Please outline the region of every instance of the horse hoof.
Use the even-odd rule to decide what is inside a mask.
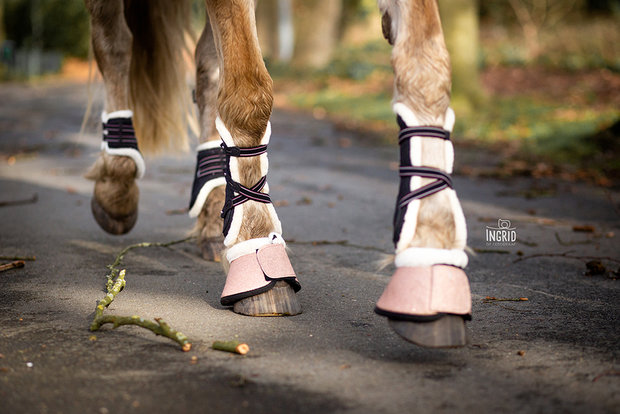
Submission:
[[[286,282],[282,281],[278,281],[273,288],[266,292],[240,300],[234,304],[233,311],[236,313],[251,316],[292,316],[302,313],[301,306],[293,288]]]
[[[464,318],[457,315],[445,315],[434,321],[422,322],[388,319],[389,326],[400,336],[408,341],[421,346],[432,348],[453,348],[466,346],[467,338]]]
[[[202,239],[202,238],[198,240],[198,245],[201,252],[202,258],[208,261],[221,262],[221,258],[224,244],[223,246],[224,237],[220,236],[216,237]]]
[[[114,235],[122,235],[128,233],[134,226],[137,220],[138,214],[137,208],[127,215],[113,215],[106,211],[97,200],[94,196],[91,200],[91,207],[92,213],[96,221],[101,228],[108,233]]]

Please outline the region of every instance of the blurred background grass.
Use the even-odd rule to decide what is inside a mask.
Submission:
[[[502,159],[500,174],[560,175],[567,179],[586,179],[603,186],[618,186],[620,176],[620,29],[620,0],[438,0],[446,23],[472,18],[470,26],[444,27],[449,49],[462,41],[476,46],[466,77],[460,77],[459,49],[452,49],[454,68],[453,104],[457,112],[455,144],[488,150]],[[391,106],[392,87],[391,48],[382,36],[379,11],[374,0],[260,0],[257,9],[257,25],[266,63],[274,79],[277,107],[308,112],[318,119],[329,119],[342,128],[352,129],[377,144],[393,144],[397,133]],[[0,77],[6,81],[37,78],[43,71],[30,70],[33,50],[39,52],[38,61],[57,59],[59,64],[47,64],[48,73],[76,67],[75,58],[86,59],[88,54],[88,18],[82,0],[0,0],[0,42],[2,46]],[[203,2],[194,0],[194,27],[199,30],[205,22]],[[470,9],[470,17],[459,16],[460,11]],[[21,68],[15,63],[21,52]]]

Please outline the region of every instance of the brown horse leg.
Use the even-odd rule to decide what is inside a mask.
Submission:
[[[196,47],[196,102],[199,110],[200,130],[200,144],[198,148],[198,164],[195,172],[199,175],[201,158],[201,150],[206,150],[204,157],[220,152],[220,138],[215,127],[217,94],[219,81],[219,67],[217,51],[215,46],[211,24],[207,22]],[[224,204],[225,194],[225,181],[221,174],[214,174],[211,179],[193,191],[205,193],[190,205],[190,216],[197,218],[193,233],[197,236],[203,258],[207,260],[220,261],[223,244],[222,228],[223,222],[220,214]]]
[[[108,114],[129,110],[128,82],[132,37],[124,18],[123,0],[85,0],[91,19],[91,40],[96,61],[103,77],[106,94],[106,110]],[[124,156],[115,156],[103,153],[85,177],[95,181],[94,194],[91,204],[94,217],[103,230],[113,234],[124,234],[131,230],[136,222],[139,191],[135,181],[137,170],[136,163],[131,158]]]
[[[468,262],[465,253],[466,233],[464,217],[454,189],[447,187],[428,196],[411,201],[403,207],[404,217],[401,230],[395,237],[397,270],[377,305],[377,312],[391,319],[391,325],[399,334],[412,342],[427,346],[461,346],[465,344],[464,322],[471,310],[471,300],[467,278],[461,269]],[[449,108],[451,80],[449,56],[445,46],[436,0],[416,0],[404,1],[380,0],[379,5],[383,14],[383,32],[393,47],[391,62],[395,73],[394,96],[394,109],[406,127],[431,126],[450,131],[454,122],[453,112]],[[419,167],[424,166],[449,175],[452,171],[453,155],[451,141],[412,133],[405,143],[405,166]],[[405,188],[401,185],[401,193],[412,192],[428,184],[443,181],[414,174]],[[407,287],[412,290],[404,296]],[[401,161],[404,148],[401,144]],[[430,297],[430,303],[423,302]]]
[[[268,123],[272,108],[272,81],[265,67],[258,43],[254,13],[254,2],[250,0],[207,0],[206,5],[214,35],[220,66],[220,80],[217,107],[220,119],[216,124],[223,141],[228,147],[253,148],[268,142],[270,128]],[[272,204],[255,201],[258,197],[254,197],[228,210],[229,228],[225,220],[227,256],[230,267],[222,298],[222,305],[233,305],[236,312],[249,315],[272,315],[295,314],[301,312],[295,293],[299,286],[285,252],[281,232],[281,226]],[[258,193],[266,193],[268,188],[259,186],[267,168],[266,154],[254,156],[229,155],[229,178],[234,182],[227,182],[227,189],[231,196],[238,195],[239,185],[249,188],[255,187]],[[283,287],[274,285],[282,280],[286,282]]]

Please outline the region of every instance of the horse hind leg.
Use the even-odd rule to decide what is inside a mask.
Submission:
[[[122,135],[124,140],[133,129],[129,107],[128,84],[132,36],[125,22],[123,0],[85,0],[91,19],[91,39],[95,58],[103,78],[106,95],[106,111],[103,116],[105,134],[109,126],[113,134]],[[136,223],[138,206],[139,192],[135,180],[143,171],[142,159],[136,149],[114,150],[107,143],[99,158],[85,177],[95,181],[94,194],[91,203],[92,211],[95,219],[102,229],[112,234],[123,234],[129,232]],[[130,155],[113,155],[121,153]]]
[[[204,259],[214,261],[220,261],[224,238],[222,234],[223,221],[220,215],[225,202],[225,184],[224,173],[226,165],[224,152],[220,146],[220,139],[215,126],[215,121],[217,113],[216,107],[219,77],[219,65],[211,25],[207,22],[198,42],[195,55],[196,61],[196,93],[195,98],[199,113],[200,133],[195,174],[189,210],[189,216],[197,218],[193,233],[197,238],[197,242]]]
[[[395,215],[395,223],[396,271],[378,302],[375,310],[379,315],[387,316],[393,329],[404,338],[416,344],[431,347],[452,347],[466,345],[465,320],[470,319],[471,301],[468,279],[462,269],[468,263],[464,251],[466,240],[465,220],[449,175],[452,171],[453,150],[449,135],[454,123],[454,113],[449,109],[450,91],[450,65],[435,0],[405,1],[380,0],[379,5],[383,15],[383,29],[385,36],[393,46],[392,63],[395,72],[394,107],[401,129],[399,140],[401,155],[401,182]]]
[[[280,222],[270,201],[266,179],[268,167],[266,150],[270,135],[270,118],[273,100],[272,91],[272,81],[265,67],[259,48],[254,17],[254,2],[250,0],[235,0],[227,1],[207,0],[206,4],[220,61],[220,76],[217,106],[219,116],[216,120],[216,128],[222,140],[226,158],[226,200],[223,211],[226,254],[226,261],[230,263],[226,284],[222,293],[221,302],[223,306],[233,306],[234,312],[254,316],[292,315],[302,312],[295,292],[301,288],[287,256]]]

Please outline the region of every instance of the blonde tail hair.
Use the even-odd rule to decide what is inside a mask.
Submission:
[[[188,0],[179,1],[161,0],[125,0],[125,18],[133,36],[132,53],[129,78],[129,91],[130,107],[133,111],[133,120],[141,152],[153,154],[168,151],[186,151],[188,147],[188,127],[195,127],[196,123],[195,111],[192,104],[187,77],[190,72],[195,44],[195,35],[191,33],[190,22],[191,5]]]

